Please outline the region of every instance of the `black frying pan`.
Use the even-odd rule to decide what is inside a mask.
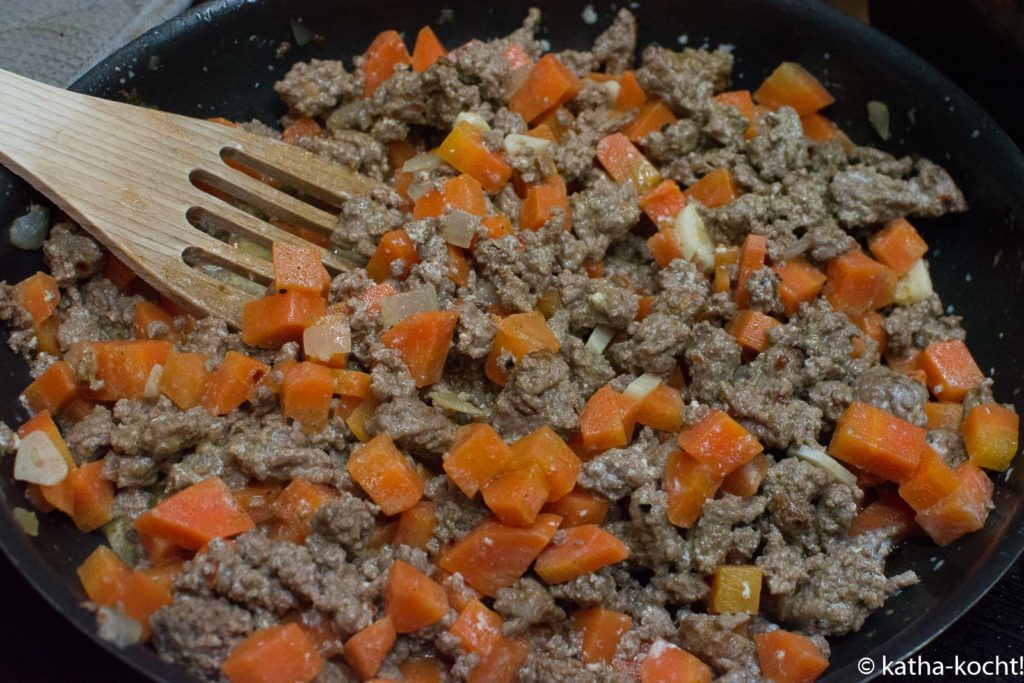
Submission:
[[[984,369],[994,368],[999,400],[1016,402],[1024,381],[1022,298],[1024,291],[1024,158],[997,125],[963,92],[913,54],[887,38],[810,0],[675,2],[671,0],[643,0],[634,7],[641,26],[640,45],[656,41],[668,46],[730,43],[736,46],[736,82],[743,87],[754,87],[780,60],[798,60],[824,79],[838,101],[829,112],[857,142],[880,144],[866,121],[865,106],[869,100],[887,101],[892,113],[893,140],[881,146],[895,153],[921,153],[945,165],[961,185],[972,211],[922,225],[932,249],[933,277],[944,301],[965,317],[971,348]],[[237,121],[257,117],[271,124],[284,110],[270,87],[294,61],[316,57],[349,57],[364,50],[378,30],[396,28],[411,37],[422,24],[432,23],[445,45],[455,46],[473,37],[504,34],[517,27],[530,3],[507,0],[227,0],[200,8],[154,30],[97,66],[73,86],[76,90],[114,99],[132,98],[174,112],[202,117],[222,115]],[[942,550],[924,541],[911,541],[890,559],[889,573],[915,568],[923,582],[892,599],[855,634],[833,640],[832,664],[824,681],[847,681],[865,678],[856,668],[861,657],[898,659],[907,656],[948,627],[997,581],[1024,547],[1024,467],[997,478],[995,508],[984,530]],[[98,533],[85,537],[58,515],[43,516],[39,538],[27,539],[5,511],[0,513],[0,543],[12,562],[62,614],[93,636],[93,615],[77,605],[84,598],[73,570],[100,540]],[[544,4],[546,35],[555,47],[587,47],[611,17],[611,3],[562,0]],[[13,425],[25,420],[16,395],[29,379],[24,364],[4,347],[0,352],[0,418]],[[187,680],[145,647],[114,651],[130,665],[159,681]],[[5,228],[0,239],[0,277],[14,282],[41,267],[37,257],[10,248]],[[31,197],[25,185],[0,172],[0,227],[21,212]],[[300,18],[327,40],[291,50],[282,60],[274,57],[279,41],[291,38],[290,20]],[[0,465],[0,491],[9,506],[28,505],[10,478],[10,460]],[[591,26],[580,20],[584,5],[593,4],[601,19]]]

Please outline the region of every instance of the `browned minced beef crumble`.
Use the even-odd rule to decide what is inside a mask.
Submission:
[[[629,560],[551,587],[529,573],[493,600],[508,636],[525,637],[532,647],[521,681],[629,681],[627,674],[583,663],[567,615],[579,607],[605,606],[633,617],[617,654],[628,661],[658,638],[674,642],[701,659],[724,681],[759,680],[760,668],[750,635],[780,626],[809,635],[827,655],[826,637],[853,632],[895,592],[916,582],[913,572],[887,577],[884,562],[895,545],[884,530],[850,539],[847,528],[864,502],[861,488],[837,482],[823,469],[784,454],[793,445],[821,446],[850,401],[865,401],[922,426],[926,389],[883,366],[877,345],[823,299],[803,307],[771,333],[769,350],[751,358],[723,328],[738,311],[729,294],[713,294],[707,277],[686,259],[657,268],[644,242],[652,226],[642,217],[635,188],[611,181],[594,162],[596,143],[629,121],[611,110],[607,91],[589,81],[567,108],[574,115],[565,136],[540,157],[508,160],[529,182],[556,169],[569,185],[574,228],[563,232],[559,213],[542,229],[492,241],[480,230],[467,285],[451,283],[439,219],[412,220],[396,193],[380,190],[345,203],[332,239],[345,252],[367,259],[384,233],[404,227],[421,258],[399,291],[434,285],[442,308],[460,312],[444,378],[418,391],[400,357],[380,344],[383,323],[357,297],[371,282],[362,268],[336,276],[328,302],[349,304],[353,337],[352,366],[372,372],[372,390],[380,404],[368,423],[371,433],[388,432],[400,448],[436,473],[460,423],[488,421],[507,442],[547,424],[568,439],[590,394],[609,382],[619,390],[642,372],[667,380],[678,364],[687,372],[685,422],[696,422],[710,407],[725,410],[761,441],[773,456],[759,493],[746,499],[720,493],[688,531],[669,524],[661,481],[671,444],[644,427],[629,446],[606,452],[583,464],[578,483],[612,502],[604,527],[629,546]],[[148,402],[123,400],[61,427],[77,464],[105,458],[104,475],[117,485],[115,523],[134,519],[160,497],[216,474],[234,489],[258,482],[285,483],[297,477],[336,488],[341,495],[318,510],[305,545],[271,539],[259,528],[230,542],[215,541],[176,578],[173,603],[152,617],[153,643],[160,655],[204,681],[224,680],[220,666],[232,648],[253,631],[297,614],[304,624],[331,623],[341,643],[381,615],[383,581],[396,557],[430,574],[440,548],[461,538],[488,515],[479,499],[468,499],[440,475],[426,482],[425,498],[436,503],[438,522],[426,551],[367,542],[385,518],[346,473],[347,456],[359,442],[337,416],[322,433],[310,435],[283,420],[273,396],[262,388],[250,405],[219,418],[198,407],[182,412],[165,398]],[[634,68],[636,20],[624,9],[591,51],[558,53],[575,73],[633,68],[644,91],[666,103],[680,120],[638,142],[663,175],[686,186],[713,169],[729,168],[742,193],[726,206],[701,211],[714,242],[737,247],[750,232],[767,236],[770,261],[803,256],[820,265],[856,246],[854,237],[900,216],[933,217],[967,207],[946,171],[924,158],[896,158],[874,148],[809,141],[795,112],[785,107],[764,117],[758,136],[747,141],[743,116],[711,98],[730,86],[733,61],[730,52],[648,46]],[[506,107],[514,77],[502,53],[512,43],[536,59],[539,12],[531,11],[522,29],[503,39],[472,42],[419,74],[404,67],[365,100],[360,70],[329,59],[298,64],[274,87],[295,116],[315,117],[327,133],[297,143],[318,155],[378,179],[391,179],[386,143],[410,138],[424,150],[464,112],[477,113],[491,125],[490,143],[528,126]],[[62,289],[58,340],[63,352],[79,341],[131,337],[135,300],[101,275],[104,252],[74,225],[54,225],[42,253]],[[505,388],[484,380],[483,363],[497,329],[490,309],[545,312],[562,349],[530,354],[512,368]],[[889,354],[904,358],[934,341],[965,338],[960,321],[933,298],[883,311]],[[477,662],[446,633],[457,614],[453,608],[437,625],[399,636],[377,676],[400,678],[397,666],[410,657],[438,656],[460,681]],[[707,578],[722,564],[755,564],[765,572],[761,611],[757,616],[706,614]],[[233,349],[274,364],[299,354],[294,343],[273,352],[247,347],[223,321],[207,318],[181,339],[177,348],[221,357]],[[30,320],[0,283],[0,317],[13,327],[10,343],[38,375],[56,358],[38,351]],[[777,276],[766,268],[749,281],[753,309],[781,314]],[[927,439],[951,465],[965,458],[963,441],[955,432],[936,430]],[[456,394],[479,409],[473,416],[442,410],[431,397],[435,390]],[[616,335],[604,355],[588,352],[583,343],[595,326],[609,327]],[[504,213],[516,218],[520,200],[510,186],[490,200]],[[316,681],[357,680],[337,655]],[[443,164],[413,178],[421,188],[456,174]],[[638,290],[654,295],[651,313],[637,323]],[[605,275],[588,278],[583,263],[603,261]],[[15,437],[0,425],[0,449],[12,450]],[[462,577],[447,579],[457,591]]]

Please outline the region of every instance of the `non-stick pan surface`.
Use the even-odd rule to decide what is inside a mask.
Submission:
[[[920,153],[946,165],[963,189],[972,211],[924,224],[936,286],[946,303],[964,317],[971,347],[983,369],[995,372],[998,399],[1024,405],[1018,396],[1024,383],[1024,320],[1019,302],[1024,299],[1024,161],[1015,146],[979,107],[947,79],[895,42],[810,0],[714,0],[686,2],[644,0],[628,3],[640,20],[640,44],[735,46],[737,86],[753,87],[781,60],[799,61],[821,76],[838,100],[829,113],[858,142],[880,146],[894,153]],[[453,47],[471,38],[504,34],[517,27],[530,3],[517,1],[339,0],[228,0],[199,8],[151,32],[106,60],[75,84],[74,89],[113,99],[129,99],[178,113],[204,117],[219,115],[240,121],[255,117],[271,124],[284,111],[271,86],[295,60],[349,57],[362,51],[380,29],[397,28],[410,38],[422,24],[432,23],[444,43]],[[1024,467],[997,477],[995,508],[984,530],[941,550],[923,540],[910,542],[890,559],[890,574],[913,568],[923,581],[888,601],[856,634],[833,640],[832,665],[823,680],[848,681],[865,678],[856,667],[861,657],[898,659],[913,652],[949,626],[998,580],[1024,547]],[[60,515],[43,516],[39,538],[29,540],[12,521],[8,509],[27,505],[19,487],[11,482],[9,461],[0,464],[0,493],[7,503],[0,515],[0,543],[11,560],[55,608],[92,636],[93,616],[78,605],[84,599],[73,569],[101,539],[98,534],[82,536]],[[610,3],[561,0],[542,4],[546,36],[554,47],[587,47],[608,22],[614,10]],[[4,345],[0,353],[0,418],[13,425],[25,420],[16,395],[28,380],[25,366]],[[182,681],[188,678],[143,646],[114,651],[130,665],[158,680]],[[10,248],[6,228],[0,238],[0,278],[14,282],[41,267],[37,255]],[[0,227],[24,210],[31,196],[24,184],[0,174]],[[866,102],[886,101],[892,114],[893,139],[883,144],[867,123]],[[291,20],[300,20],[325,38],[276,58],[281,40],[292,40]],[[597,9],[598,21],[588,25],[580,17],[587,3]]]

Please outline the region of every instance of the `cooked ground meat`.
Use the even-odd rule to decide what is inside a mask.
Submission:
[[[296,324],[274,348],[255,348],[223,320],[180,315],[136,330],[138,302],[164,304],[139,282],[122,292],[104,274],[107,252],[70,222],[54,225],[42,251],[61,294],[49,321],[12,284],[0,283],[0,318],[13,329],[7,343],[27,360],[34,379],[64,356],[79,387],[75,401],[53,412],[76,465],[96,462],[113,501],[107,533],[137,569],[147,569],[173,540],[132,531],[131,522],[221,483],[232,492],[216,504],[235,507],[231,534],[169,551],[183,560],[170,603],[150,619],[156,650],[202,681],[221,681],[223,660],[252,631],[295,621],[314,634],[325,661],[318,683],[356,681],[343,651],[354,635],[396,609],[387,587],[399,559],[423,574],[422,599],[446,599],[425,627],[397,634],[374,676],[399,681],[407,661],[425,656],[439,663],[444,681],[472,679],[490,653],[469,652],[450,630],[464,605],[478,599],[501,623],[502,644],[523,644],[520,681],[623,681],[656,648],[680,646],[697,657],[716,681],[762,681],[753,635],[783,627],[806,635],[827,656],[827,637],[854,631],[895,592],[917,581],[912,571],[887,578],[885,563],[894,546],[885,529],[850,537],[849,529],[865,503],[895,485],[845,484],[829,470],[788,454],[793,446],[824,450],[851,403],[865,402],[922,427],[930,390],[900,369],[930,342],[965,339],[959,317],[947,315],[938,296],[878,309],[887,341],[869,338],[854,305],[834,295],[833,259],[860,247],[890,220],[928,218],[967,207],[947,171],[924,159],[895,156],[842,139],[814,142],[793,108],[757,109],[755,120],[715,96],[733,87],[730,51],[647,46],[635,68],[637,25],[632,12],[621,8],[591,48],[549,53],[581,81],[568,97],[526,113],[518,88],[547,49],[535,9],[511,36],[468,42],[419,72],[403,62],[369,97],[362,96],[368,56],[294,64],[275,87],[288,109],[283,126],[311,116],[323,132],[291,141],[313,153],[382,181],[380,188],[341,203],[329,243],[338,254],[364,265],[335,275],[321,303],[330,316],[347,316],[351,348],[342,361],[316,367]],[[631,68],[648,98],[663,102],[678,119],[633,141],[648,162],[647,176],[625,182],[608,149],[638,114],[615,105]],[[200,353],[205,371],[224,369],[227,353],[241,354],[269,366],[258,383],[217,376],[238,407],[212,415],[211,379],[193,396],[179,395],[162,352]],[[741,472],[764,480],[732,478],[724,442],[705,452],[680,452],[679,429],[697,434],[723,410],[765,454]],[[536,560],[541,532],[572,552],[605,533],[621,541],[626,558],[555,581]],[[651,167],[683,189],[715,171],[729,174],[736,196],[727,200],[687,191],[707,235],[651,204]],[[710,614],[708,600],[716,574],[738,564],[763,572],[761,601],[756,614]],[[580,611],[599,606],[629,618],[610,665],[584,661]],[[821,294],[790,308],[783,264],[797,258],[833,277]],[[449,157],[445,140],[457,122],[466,138],[482,120],[475,154],[494,175]],[[437,307],[396,322],[383,298],[431,288]],[[925,440],[950,467],[969,459],[960,433],[932,428]],[[145,353],[111,364],[94,341],[134,344],[135,333],[150,340]],[[766,257],[747,270],[730,260],[751,234],[766,239]],[[507,447],[490,438],[455,454],[461,428],[485,423]],[[743,309],[773,318],[757,339],[739,326]],[[430,149],[450,158],[411,173],[399,166]],[[963,410],[997,400],[986,379],[963,400]],[[563,517],[556,532],[549,516],[525,531],[534,515],[578,511],[590,526]],[[0,422],[0,455],[17,451],[18,436]],[[564,500],[549,500],[552,487],[571,475],[574,492]],[[438,330],[439,312],[459,314],[449,339]],[[292,138],[254,120],[244,129],[276,139]],[[398,230],[410,241],[398,254],[381,241]],[[522,497],[509,495],[524,475],[538,483]],[[121,384],[134,384],[117,401],[97,400]],[[477,572],[500,574],[500,585],[480,586]],[[529,540],[510,549],[493,547],[513,534]],[[456,471],[483,491],[469,498]],[[536,142],[516,146],[508,135],[529,133]],[[491,534],[473,533],[484,524],[509,527]]]

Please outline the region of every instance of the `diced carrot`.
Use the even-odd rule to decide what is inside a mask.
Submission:
[[[434,658],[425,657],[419,658],[409,659],[399,665],[399,670],[405,683],[442,683],[442,674],[443,668],[441,662]]]
[[[466,683],[514,683],[517,679],[520,670],[527,659],[531,649],[529,644],[522,640],[515,640],[499,636],[466,678]]]
[[[402,228],[387,233],[383,235],[373,255],[367,263],[366,268],[367,274],[376,282],[380,283],[392,278],[403,280],[407,278],[413,265],[420,263],[414,242]]]
[[[823,293],[834,309],[850,314],[858,314],[884,307],[894,302],[897,276],[891,268],[872,259],[857,248],[827,262],[827,280]]]
[[[710,613],[727,614],[743,613],[750,614],[757,614],[760,608],[760,596],[762,584],[762,568],[752,565],[734,565],[722,564],[717,567],[712,577],[710,593],[708,599],[708,609]]]
[[[489,520],[482,523],[442,554],[438,563],[441,568],[452,573],[459,573],[468,584],[485,595],[494,596],[498,589],[512,585],[523,575],[552,539],[561,519],[556,515],[540,514],[530,527],[513,527]]]
[[[393,515],[409,509],[418,503],[423,494],[423,482],[409,461],[397,448],[389,435],[385,432],[381,432],[371,440],[355,449],[349,457],[347,468],[353,479],[381,509],[384,514]]]
[[[621,540],[596,525],[583,525],[559,530],[551,541],[551,545],[540,554],[533,569],[549,584],[563,583],[626,559],[629,555],[628,549]]]
[[[667,495],[667,517],[672,524],[684,528],[690,528],[700,516],[706,501],[712,498],[722,483],[722,477],[718,475],[707,465],[699,461],[682,451],[674,450],[668,455],[663,483],[663,487]]]
[[[425,549],[428,543],[433,536],[437,520],[435,503],[422,501],[402,512],[399,521],[392,543],[396,546],[403,545],[415,548]]]
[[[667,106],[659,100],[651,100],[641,106],[636,114],[621,130],[631,141],[637,142],[652,132],[659,131],[664,127],[676,122],[677,118]]]
[[[558,142],[554,134],[546,124],[539,124],[528,130],[524,135],[541,139],[547,140],[551,142]]]
[[[111,520],[113,516],[114,485],[102,476],[103,460],[97,460],[77,468],[68,473],[68,478],[74,498],[72,520],[80,532],[87,533],[99,528]]]
[[[779,683],[812,683],[828,668],[828,660],[808,637],[780,629],[772,631],[755,634],[754,640],[763,677]]]
[[[257,387],[271,369],[265,364],[235,351],[228,351],[220,367],[210,378],[201,404],[214,416],[226,415],[251,399]]]
[[[411,59],[407,49],[401,37],[396,31],[388,30],[377,35],[364,54],[363,73],[364,86],[363,97],[370,97],[380,85],[391,77],[396,67],[401,64],[409,64]]]
[[[743,309],[727,324],[726,329],[736,340],[739,345],[750,352],[761,353],[768,349],[770,343],[767,332],[772,328],[781,324],[778,320],[761,312],[749,309]]]
[[[412,215],[414,219],[419,220],[424,218],[439,217],[444,213],[446,206],[443,193],[436,189],[432,189],[416,198],[413,207]]]
[[[473,497],[477,491],[506,469],[513,458],[513,453],[491,426],[483,423],[476,423],[459,428],[455,440],[444,459],[443,467],[449,478],[467,497]]]
[[[627,70],[622,73],[618,80],[619,86],[619,93],[613,107],[619,111],[628,111],[639,107],[646,101],[647,97],[636,77],[635,72],[631,70]]]
[[[953,469],[961,483],[955,491],[932,506],[919,512],[915,518],[917,522],[928,534],[937,545],[944,546],[966,534],[981,529],[984,525],[988,515],[994,486],[984,471],[970,461],[965,461]]]
[[[324,485],[315,484],[301,478],[295,478],[269,502],[270,511],[279,522],[275,537],[284,538],[300,544],[304,542],[315,514],[321,506],[337,497],[336,492]],[[235,500],[240,500],[235,491]]]
[[[710,208],[716,208],[727,204],[741,194],[735,183],[731,172],[726,168],[720,168],[712,171],[702,177],[686,189],[685,193],[689,199],[697,201],[704,206]]]
[[[454,209],[458,209],[477,216],[483,217],[487,214],[488,208],[487,201],[480,181],[468,173],[463,173],[445,181],[443,195],[445,206]]]
[[[22,393],[27,406],[32,413],[47,410],[54,414],[58,413],[77,397],[77,385],[73,369],[65,360],[53,362],[38,378],[28,385]]]
[[[745,239],[739,253],[739,264],[736,289],[734,295],[734,299],[740,308],[746,308],[749,304],[750,299],[749,290],[749,280],[756,271],[764,267],[765,263],[768,242],[764,236],[751,233]]]
[[[666,179],[640,198],[640,207],[656,226],[660,228],[671,228],[676,215],[687,205],[687,199],[674,180]]]
[[[24,493],[26,499],[36,511],[46,514],[56,509],[54,505],[50,504],[43,495],[39,484],[28,483],[25,488]],[[70,510],[73,505],[73,498],[69,497],[68,509]]]
[[[260,524],[274,518],[276,514],[273,505],[282,492],[280,485],[274,484],[257,484],[234,490],[232,494],[238,504],[246,511],[256,524]],[[287,507],[291,509],[290,503]]]
[[[149,340],[119,340],[104,342],[87,342],[74,345],[65,357],[72,366],[77,366],[85,354],[90,354],[95,362],[95,378],[103,384],[99,389],[81,388],[83,398],[100,401],[112,401],[124,398],[142,399],[154,367],[163,364],[172,346],[170,342]]]
[[[647,239],[647,245],[656,263],[663,268],[667,267],[674,259],[683,258],[683,253],[674,232],[672,228],[666,227],[661,229],[656,233]]]
[[[362,442],[367,442],[372,438],[367,429],[366,423],[374,413],[378,405],[376,399],[370,398],[361,400],[345,419],[346,423],[353,435]]]
[[[332,372],[334,379],[334,392],[342,396],[361,398],[367,398],[372,395],[371,384],[371,375],[368,373],[350,370],[333,370]]]
[[[503,214],[497,214],[483,219],[483,225],[487,228],[490,239],[497,239],[514,233],[511,221],[507,215]]]
[[[532,123],[544,113],[567,102],[579,91],[581,84],[578,78],[552,53],[547,53],[535,64],[520,87],[509,98],[508,107],[511,111],[520,114],[527,123]]]
[[[939,342],[934,342],[925,348],[918,358],[918,368],[924,371],[929,389],[937,400],[944,402],[961,402],[968,392],[982,383],[985,378],[963,340],[950,340]]]
[[[184,548],[197,550],[215,538],[226,538],[248,531],[254,527],[253,521],[234,499],[226,484],[218,476],[212,476],[166,498],[150,510],[137,517],[134,524],[139,533],[163,537]]]
[[[969,411],[964,419],[962,429],[965,446],[971,461],[977,466],[996,471],[1006,471],[1018,450],[1019,418],[1016,412],[998,404],[989,403],[976,406]]]
[[[374,315],[380,313],[380,303],[382,299],[397,293],[397,289],[390,282],[384,282],[369,287],[359,294],[359,297],[365,307],[367,314]]]
[[[295,622],[268,627],[254,632],[233,648],[221,668],[231,683],[307,683],[315,678],[323,668],[324,662],[309,636]]]
[[[925,446],[925,430],[901,419],[890,413],[866,403],[853,401],[838,421],[827,452],[842,461],[854,465],[889,481],[902,482],[912,476],[918,465]]]
[[[692,457],[708,466],[715,475],[723,477],[752,459],[763,451],[763,447],[755,437],[723,411],[713,410],[697,423],[681,431],[678,438],[679,447]]]
[[[923,407],[927,420],[926,428],[930,430],[942,429],[957,432],[961,432],[961,425],[963,414],[963,406],[958,403],[946,403],[930,401],[925,403]]]
[[[651,647],[645,659],[641,662],[638,673],[638,679],[640,683],[710,683],[712,678],[711,669],[699,659],[688,652],[664,640],[658,640]]]
[[[509,462],[508,469],[513,470],[535,465],[539,467],[545,475],[549,491],[546,501],[551,502],[561,499],[572,491],[581,468],[580,460],[560,437],[548,426],[544,426],[510,444],[512,458]]]
[[[508,182],[512,174],[512,170],[500,154],[490,151],[483,142],[481,131],[473,125],[463,122],[457,124],[451,132],[438,147],[436,151],[441,158],[454,168],[475,178],[487,193],[493,195],[500,191]]]
[[[500,636],[502,620],[499,615],[485,606],[478,599],[473,599],[465,605],[449,631],[458,641],[461,648],[466,652],[481,655],[486,653]]]
[[[418,570],[402,560],[395,560],[391,565],[384,591],[385,614],[392,620],[396,633],[410,633],[435,623],[443,617],[448,609],[448,600],[442,587]]]
[[[470,268],[464,249],[448,243],[446,247],[448,255],[448,278],[458,286],[463,287],[468,285]]]
[[[145,569],[141,570],[141,573],[157,582],[166,594],[171,595],[173,591],[173,586],[175,578],[180,574],[183,568],[184,562],[179,559],[175,559],[160,564],[151,566]]]
[[[283,141],[289,144],[297,144],[299,140],[308,137],[318,137],[323,134],[323,130],[319,124],[312,118],[307,116],[302,116],[294,119],[282,132],[282,137]]]
[[[914,519],[916,513],[896,492],[887,492],[861,510],[851,522],[848,533],[852,537],[878,530],[890,530],[893,541],[898,543],[919,533],[920,529]]]
[[[568,110],[563,107],[557,107],[548,111],[535,121],[535,125],[543,125],[548,127],[556,139],[556,141],[560,141],[562,137],[573,125],[575,120],[572,114]]]
[[[526,195],[520,209],[520,228],[535,231],[540,229],[552,218],[556,208],[561,209],[562,229],[569,230],[572,226],[572,213],[565,184],[560,175],[555,173],[546,178],[543,183],[531,185],[527,188]]]
[[[299,362],[291,365],[284,371],[281,395],[281,410],[283,418],[295,420],[306,433],[314,433],[322,431],[327,425],[331,400],[336,381],[329,368],[310,362]]]
[[[632,182],[636,188],[638,192],[642,194],[654,188],[661,180],[660,174],[650,161],[637,149],[624,133],[615,133],[600,140],[596,149],[596,157],[607,172],[615,181],[621,183]]]
[[[424,311],[411,314],[382,334],[380,339],[384,346],[398,350],[418,389],[440,381],[452,341],[452,337],[459,314],[457,311]]]
[[[347,663],[360,678],[367,679],[375,675],[379,669],[381,664],[396,640],[397,634],[394,626],[390,618],[386,616],[381,619],[369,625],[354,635],[345,643],[343,655]]]
[[[109,280],[120,290],[124,291],[133,282],[139,278],[132,269],[121,260],[111,253],[106,253],[102,275]]]
[[[655,296],[651,295],[641,297],[638,303],[638,311],[635,319],[638,321],[642,321],[653,312],[653,305],[655,301]]]
[[[587,449],[598,451],[624,447],[632,440],[638,406],[635,402],[616,391],[609,385],[605,385],[592,395],[588,400],[580,414],[580,431],[584,445]]]
[[[760,104],[776,109],[782,106],[790,106],[801,116],[814,113],[834,102],[834,99],[815,77],[795,62],[782,62],[753,94],[754,100]]]
[[[557,352],[561,347],[540,311],[528,312],[506,316],[500,323],[485,365],[485,375],[500,386],[507,382],[507,373],[499,364],[499,359],[505,354],[509,355],[517,362],[530,353],[546,349]]]
[[[514,469],[499,475],[483,486],[481,491],[485,504],[501,522],[516,526],[526,526],[533,523],[549,495],[549,487],[543,470],[534,464],[520,469]]]
[[[299,341],[305,328],[317,318],[324,315],[326,304],[325,300],[319,296],[301,292],[290,292],[268,296],[248,302],[243,308],[242,339],[246,344],[263,348],[277,348],[289,341]]]
[[[784,307],[784,313],[788,316],[793,316],[801,303],[812,301],[818,296],[825,284],[826,280],[825,274],[802,258],[798,257],[785,262],[772,266],[773,272],[779,276],[779,294]]]
[[[172,338],[176,337],[173,316],[159,306],[149,301],[136,301],[134,314],[134,338],[139,339],[152,339],[150,332],[154,323],[162,323],[168,331],[167,337]]]
[[[749,497],[754,495],[758,492],[770,466],[768,459],[762,452],[748,462],[734,470],[722,480],[721,491],[740,497]]]
[[[806,137],[816,142],[824,142],[835,139],[845,144],[849,144],[849,139],[841,129],[831,120],[820,114],[810,114],[801,117],[801,124]]]
[[[927,509],[950,494],[957,488],[959,481],[953,471],[930,446],[925,445],[921,452],[920,462],[910,477],[899,486],[899,495],[916,511]]]
[[[600,663],[609,664],[614,659],[621,637],[633,627],[633,620],[629,615],[600,607],[576,610],[571,617],[573,630],[580,633],[581,640],[580,657],[584,664]]]
[[[905,275],[927,251],[928,247],[918,232],[906,219],[901,218],[890,222],[880,231],[868,239],[868,247],[874,257],[880,262],[891,268],[899,275]]]
[[[403,164],[418,154],[417,148],[406,139],[388,142],[388,159],[389,165],[392,170],[396,192],[404,199],[407,205],[412,202],[408,194],[408,190],[413,181],[413,174],[402,170]]]
[[[156,566],[166,563],[187,559],[191,552],[162,537],[139,533],[139,540],[150,564]]]
[[[636,422],[662,431],[673,432],[679,431],[682,425],[682,411],[684,403],[680,391],[665,384],[660,384],[640,401],[637,408]]]
[[[585,271],[589,279],[597,279],[605,276],[605,263],[602,261],[587,261],[582,264]]]
[[[745,132],[745,139],[753,138],[756,134],[756,130],[754,118],[754,103],[750,91],[746,90],[739,90],[720,93],[713,98],[718,103],[734,107],[740,111],[749,122],[748,128]]]
[[[438,60],[447,56],[447,52],[430,26],[424,26],[418,33],[411,59],[411,64],[413,71],[418,73],[424,71]]]
[[[277,293],[300,292],[320,296],[325,295],[330,282],[330,277],[322,262],[320,254],[316,249],[284,242],[273,242],[272,247],[272,257],[274,276],[274,288]]]
[[[599,525],[603,523],[609,508],[608,500],[588,490],[577,487],[557,501],[547,503],[542,509],[543,513],[556,515],[562,518],[560,528],[565,528],[590,524],[595,524]]]
[[[17,433],[20,438],[24,438],[32,432],[39,431],[44,433],[62,456],[68,467],[69,476],[59,483],[52,485],[40,485],[38,490],[45,502],[69,515],[73,515],[74,503],[74,491],[71,485],[70,473],[75,470],[76,465],[62,436],[49,411],[44,409],[38,413],[18,428]]]
[[[59,356],[61,352],[58,336],[61,323],[60,315],[52,315],[40,323],[33,325],[33,332],[36,337],[37,348],[39,352],[43,352],[55,356]]]
[[[888,339],[888,335],[883,325],[884,319],[882,315],[876,311],[868,311],[860,314],[847,314],[851,321],[868,337],[875,341],[881,353],[885,352]]]
[[[159,609],[171,603],[172,597],[164,582],[132,569],[123,562],[107,547],[100,546],[78,567],[77,573],[88,598],[97,605],[115,607],[143,626],[143,640],[149,638],[149,617]]]
[[[50,275],[41,271],[15,284],[12,293],[15,299],[29,314],[35,324],[41,323],[52,315],[56,310],[61,298],[57,281]]]

